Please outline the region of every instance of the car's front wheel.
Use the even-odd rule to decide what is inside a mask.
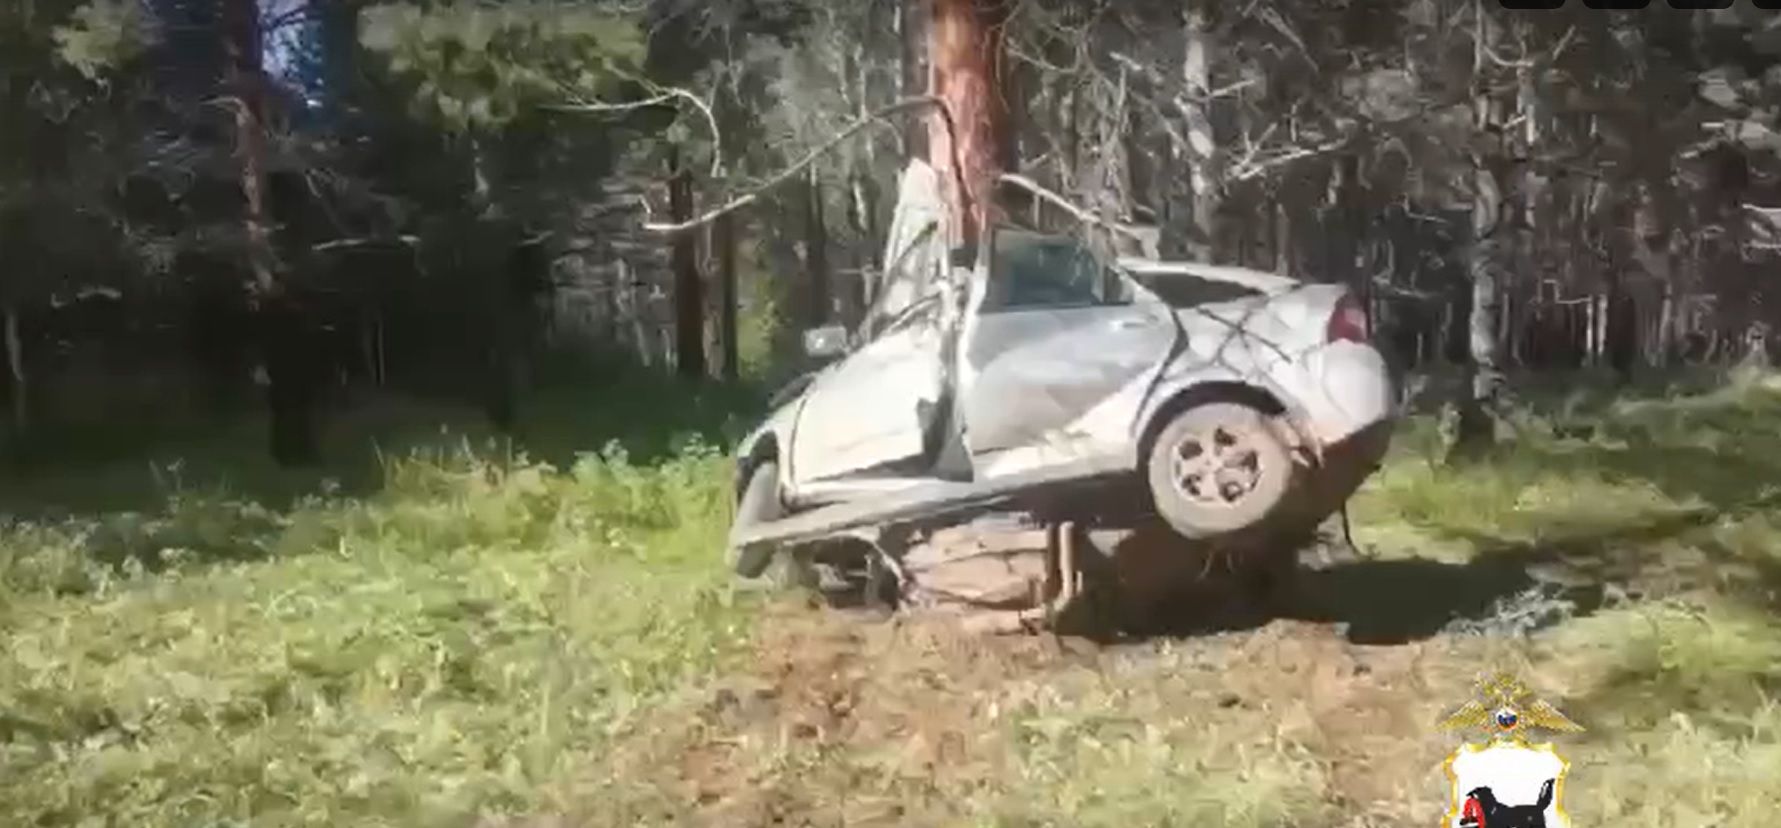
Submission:
[[[1294,472],[1290,450],[1275,433],[1262,412],[1237,403],[1213,402],[1188,408],[1174,417],[1159,433],[1146,460],[1148,485],[1157,511],[1175,531],[1190,539],[1207,539],[1230,535],[1255,527],[1275,510],[1287,495]]]
[[[784,516],[786,511],[780,492],[778,464],[774,461],[768,460],[755,465],[750,474],[738,502],[733,528],[740,529],[774,521]],[[773,562],[775,550],[771,545],[759,545],[740,549],[732,545],[730,549],[730,562],[735,574],[751,579],[762,577]]]

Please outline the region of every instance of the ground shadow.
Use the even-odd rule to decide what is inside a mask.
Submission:
[[[1699,510],[1658,516],[1639,522],[1521,543],[1453,532],[1448,539],[1467,543],[1476,553],[1463,564],[1417,558],[1381,559],[1349,558],[1330,566],[1301,566],[1288,587],[1269,590],[1246,577],[1240,567],[1206,565],[1204,555],[1182,540],[1157,534],[1134,548],[1146,550],[1153,558],[1120,577],[1128,609],[1120,615],[1121,634],[1136,637],[1185,636],[1253,629],[1279,618],[1337,625],[1352,643],[1380,645],[1400,644],[1449,633],[1528,634],[1565,619],[1590,615],[1614,597],[1639,598],[1637,584],[1646,567],[1663,564],[1642,551],[1661,541],[1679,537],[1713,523],[1715,512]],[[1301,560],[1321,557],[1322,550],[1308,549],[1300,553]]]
[[[1564,607],[1565,616],[1587,615],[1602,605],[1605,592],[1602,584],[1559,584],[1539,577],[1529,569],[1536,557],[1493,553],[1460,565],[1425,559],[1363,560],[1300,573],[1290,592],[1270,598],[1224,578],[1210,577],[1182,591],[1183,599],[1166,605],[1149,604],[1121,615],[1121,638],[1187,637],[1255,629],[1277,620],[1297,620],[1334,625],[1351,643],[1373,645],[1398,645],[1460,630],[1526,634],[1561,619],[1528,604]],[[1491,624],[1501,618],[1516,618],[1516,623]]]
[[[552,363],[518,405],[516,424],[508,434],[493,429],[473,400],[434,395],[422,397],[394,391],[368,392],[336,405],[321,418],[324,462],[308,468],[280,468],[268,458],[265,420],[256,409],[182,426],[142,430],[135,441],[113,437],[100,446],[69,433],[66,451],[50,445],[37,453],[45,459],[0,473],[0,516],[16,519],[100,518],[120,514],[165,515],[182,492],[224,496],[283,511],[298,499],[319,494],[350,497],[372,494],[383,485],[383,458],[417,452],[436,454],[466,451],[502,462],[524,457],[566,470],[582,455],[620,449],[628,463],[656,464],[695,440],[718,450],[728,447],[763,406],[761,389],[744,382],[689,381],[634,366],[581,359]],[[133,425],[122,416],[109,429],[129,434]]]
[[[761,406],[757,390],[747,384],[687,381],[629,366],[585,365],[555,368],[523,401],[512,433],[492,430],[479,408],[463,400],[406,397],[391,393],[364,396],[330,412],[322,424],[324,464],[302,468],[279,468],[268,456],[265,423],[256,411],[213,422],[144,430],[136,442],[118,439],[68,450],[62,462],[46,447],[50,461],[0,471],[0,528],[13,527],[13,540],[28,546],[78,543],[77,560],[106,567],[127,565],[153,571],[176,565],[252,561],[298,551],[330,547],[339,528],[298,505],[320,500],[370,497],[384,488],[386,459],[415,453],[446,459],[463,452],[502,465],[524,458],[567,470],[585,453],[614,457],[615,446],[631,464],[655,465],[696,440],[715,450],[725,449]],[[45,576],[54,591],[80,592],[93,580],[72,563],[66,573]],[[61,528],[34,536],[33,524]]]

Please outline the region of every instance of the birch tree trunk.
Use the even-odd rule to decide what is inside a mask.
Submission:
[[[902,97],[914,97],[928,92],[930,67],[926,59],[929,11],[933,0],[902,0],[896,3],[895,25],[899,48],[899,70]],[[910,118],[904,122],[900,131],[906,158],[929,158],[929,151],[927,137],[929,127],[918,119]]]
[[[1495,25],[1481,3],[1475,1],[1474,64],[1474,104],[1477,147],[1473,155],[1474,186],[1468,273],[1471,288],[1467,322],[1467,383],[1458,407],[1458,420],[1449,457],[1469,455],[1494,444],[1496,425],[1494,405],[1500,378],[1497,361],[1496,316],[1500,271],[1508,239],[1503,181],[1500,174],[1502,147],[1497,145],[1504,120],[1501,103],[1489,92],[1487,51],[1495,38]]]
[[[1183,81],[1186,92],[1180,110],[1186,127],[1186,158],[1180,159],[1186,166],[1186,175],[1177,177],[1188,185],[1187,192],[1175,194],[1168,226],[1177,229],[1164,244],[1168,256],[1203,262],[1212,262],[1219,181],[1217,145],[1212,116],[1212,79],[1210,56],[1213,46],[1210,30],[1210,0],[1188,0],[1184,15]]]

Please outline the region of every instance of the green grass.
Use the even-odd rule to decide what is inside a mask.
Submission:
[[[467,455],[392,460],[386,490],[363,501],[317,498],[263,524],[252,506],[180,496],[173,507],[184,532],[257,532],[263,560],[183,563],[193,553],[176,547],[108,569],[82,560],[83,531],[31,530],[10,540],[0,560],[8,657],[0,663],[0,707],[7,745],[0,757],[0,817],[6,824],[75,823],[100,802],[108,815],[138,825],[255,824],[449,824],[480,811],[535,808],[554,786],[565,786],[626,719],[728,663],[745,637],[747,614],[735,607],[711,559],[721,537],[725,499],[715,456],[694,452],[647,473],[617,460],[587,459],[565,472],[521,461],[505,468]]]
[[[1439,465],[1434,425],[1412,422],[1387,466],[1354,503],[1357,537],[1376,556],[1328,577],[1349,616],[1085,652],[1041,640],[985,641],[959,636],[942,623],[875,625],[734,593],[720,564],[730,482],[717,446],[750,414],[751,395],[613,379],[596,393],[534,400],[521,436],[536,462],[433,405],[387,406],[336,424],[328,474],[273,472],[256,458],[253,426],[0,484],[0,495],[32,516],[0,531],[0,825],[453,826],[499,816],[562,816],[565,824],[1064,825],[1427,826],[1445,805],[1439,762],[1457,738],[1433,728],[1485,665],[1511,664],[1590,731],[1562,743],[1576,764],[1565,797],[1578,823],[1762,827],[1781,804],[1781,625],[1774,616],[1781,582],[1781,388],[1758,376],[1688,397],[1529,403],[1512,446],[1462,469]],[[1350,645],[1328,619],[1363,627],[1370,614],[1451,608],[1502,567],[1588,585],[1561,600],[1561,621],[1530,636],[1405,633],[1409,643]],[[1484,627],[1510,610],[1477,600]],[[579,455],[614,438],[631,450]]]

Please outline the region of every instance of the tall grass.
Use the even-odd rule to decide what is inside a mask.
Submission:
[[[616,443],[556,467],[497,442],[413,440],[380,456],[368,494],[326,482],[284,506],[265,506],[239,486],[192,482],[160,465],[150,474],[164,499],[157,507],[11,521],[0,533],[0,789],[0,825],[272,826],[291,825],[464,825],[489,814],[534,811],[573,790],[638,710],[656,708],[733,661],[753,614],[735,601],[718,564],[730,493],[721,452],[697,436],[661,442],[649,463],[636,462]]]

